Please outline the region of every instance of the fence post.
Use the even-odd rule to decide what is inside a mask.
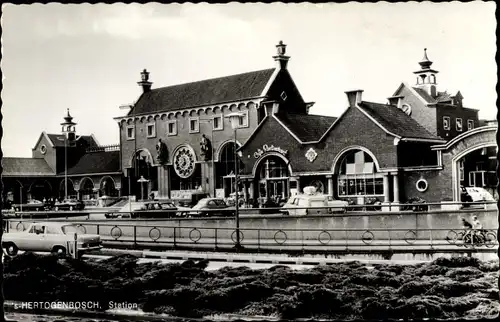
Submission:
[[[133,244],[135,249],[137,246],[137,228],[136,230],[137,226],[135,224],[133,227],[133,241],[134,239]]]
[[[214,234],[214,238],[215,248],[217,251],[218,247],[217,239],[218,237],[218,230],[217,228],[213,228],[215,229]]]
[[[174,248],[176,248],[176,227],[174,227],[173,235],[173,239],[175,240],[173,240]]]
[[[78,249],[77,240],[77,233],[74,233],[73,250],[73,257],[74,259],[78,259],[78,255],[77,254],[78,250],[77,247]]]
[[[258,252],[260,252],[260,229],[258,229]]]
[[[100,234],[100,230],[99,227],[100,227],[98,223],[96,226],[96,234],[99,235]]]

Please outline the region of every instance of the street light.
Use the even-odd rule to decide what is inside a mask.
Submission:
[[[214,128],[212,128],[210,141],[211,149],[211,159],[212,167],[213,181],[214,179],[213,186],[213,196],[215,199],[216,195],[215,174],[215,172],[214,157],[215,157],[214,150],[213,129]],[[205,120],[200,120],[200,123],[205,123],[212,124],[213,127],[213,121],[210,119],[203,119]]]
[[[240,249],[241,247],[240,241],[239,222],[239,202],[238,179],[238,165],[237,142],[237,130],[240,125],[240,121],[244,114],[240,112],[234,112],[224,116],[230,119],[232,129],[234,130],[234,149],[235,171],[235,209],[236,231],[236,243],[235,248]]]
[[[64,198],[66,201],[67,197],[67,186],[68,182],[67,175],[67,132],[64,136],[64,140],[60,138],[56,138],[60,141],[64,141],[64,145],[65,157],[64,156],[65,163],[64,168],[65,166],[65,198]]]
[[[141,191],[141,199],[144,200],[143,187],[143,183],[149,182],[149,180],[144,178],[145,177],[141,176],[140,179],[137,180],[138,183],[140,183]]]

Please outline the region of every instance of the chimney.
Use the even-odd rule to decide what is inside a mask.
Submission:
[[[141,75],[141,81],[137,83],[143,88],[143,92],[147,92],[151,90],[152,82],[149,81],[149,72],[145,69],[140,73]]]
[[[276,68],[279,69],[285,69],[287,68],[287,64],[290,57],[285,55],[286,53],[286,47],[287,45],[283,43],[284,42],[280,40],[278,44],[277,46],[276,44],[277,51],[277,55],[273,57],[276,62]]]
[[[362,94],[363,90],[351,90],[353,91],[348,91],[344,92],[346,93],[348,99],[349,107],[353,107],[360,103],[362,100]]]
[[[402,107],[402,101],[404,97],[405,96],[391,96],[393,97],[389,97],[388,100],[390,105],[397,106],[397,108],[401,109]]]

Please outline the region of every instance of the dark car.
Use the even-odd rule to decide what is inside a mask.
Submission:
[[[41,211],[48,210],[50,209],[50,205],[48,203],[37,200],[29,200],[28,203],[24,204],[13,204],[12,207],[16,212],[19,211]]]
[[[132,212],[131,214],[131,218],[167,218],[176,217],[178,209],[172,202],[168,201],[151,201],[145,203],[140,209]]]
[[[227,210],[231,209],[222,198],[204,198],[199,200],[197,204],[192,208],[188,215],[195,217],[206,216],[218,216],[216,215],[228,216],[233,212]],[[216,210],[222,210],[220,211],[214,211]]]
[[[76,210],[82,210],[85,208],[85,204],[81,200],[71,199],[66,199],[60,202],[59,201],[54,204],[54,209],[55,211],[62,210],[67,210],[71,211]]]

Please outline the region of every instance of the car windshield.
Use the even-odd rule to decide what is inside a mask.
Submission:
[[[76,226],[72,225],[65,225],[61,227],[63,232],[66,234],[75,233],[81,233],[81,232]]]
[[[225,206],[226,204],[223,200],[215,199],[214,201],[217,205],[221,206]]]
[[[198,209],[204,207],[207,203],[208,199],[202,199],[192,208],[194,209]]]

